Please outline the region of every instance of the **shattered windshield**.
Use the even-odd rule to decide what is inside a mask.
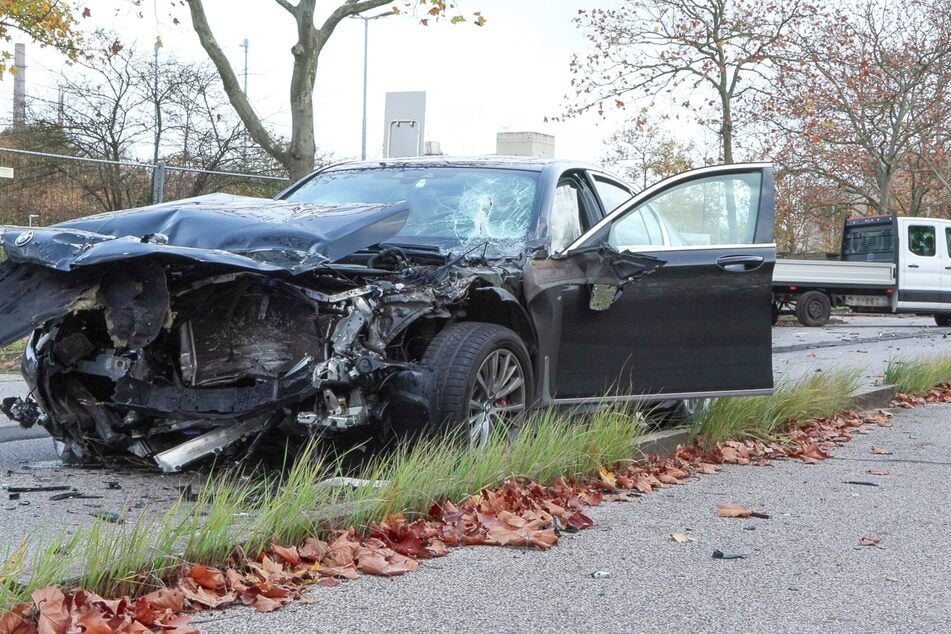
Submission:
[[[317,175],[287,196],[286,200],[332,205],[343,204],[371,204],[409,202],[410,215],[397,241],[435,245],[454,252],[480,247],[488,241],[487,251],[495,256],[516,255],[522,251],[533,221],[538,176],[535,172],[504,169],[457,167],[377,168],[328,171]]]

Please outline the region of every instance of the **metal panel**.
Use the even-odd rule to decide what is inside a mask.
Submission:
[[[393,92],[386,93],[384,131],[384,157],[388,158],[401,157],[414,157],[423,155],[425,147],[425,125],[426,93],[421,91]]]
[[[891,286],[895,284],[895,265],[890,263],[838,262],[778,259],[774,269],[773,280],[774,284],[839,287],[874,286]]]

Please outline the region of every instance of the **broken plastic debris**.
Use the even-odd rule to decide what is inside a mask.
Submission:
[[[118,513],[105,511],[99,511],[92,514],[92,516],[103,521],[115,524],[124,524],[125,522]]]
[[[675,542],[683,544],[695,541],[687,535],[680,533],[672,533],[671,537]]]
[[[749,557],[751,555],[744,553],[735,553],[725,552],[718,549],[714,549],[712,556],[715,559],[733,560],[734,559],[744,559]]]
[[[103,496],[97,495],[90,495],[84,494],[78,491],[67,491],[69,492],[60,493],[52,495],[49,499],[52,501],[60,501],[70,499],[102,499]]]
[[[866,481],[845,481],[844,484],[858,485],[874,487],[880,486],[876,483]]]
[[[607,571],[596,571],[591,573],[591,577],[595,579],[603,579],[611,577],[611,573]]]
[[[40,486],[36,487],[7,487],[8,493],[27,493],[68,491],[72,488],[68,486]]]

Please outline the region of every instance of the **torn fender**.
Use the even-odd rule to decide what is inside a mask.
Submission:
[[[58,319],[72,312],[95,308],[103,308],[107,328],[114,345],[118,347],[144,347],[153,341],[160,332],[169,310],[169,293],[164,269],[154,261],[144,260],[115,270],[99,267],[68,273],[34,264],[18,264],[10,260],[0,263],[0,346],[19,340],[49,320]]]

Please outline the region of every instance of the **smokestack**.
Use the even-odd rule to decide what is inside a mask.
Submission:
[[[15,66],[13,112],[13,122],[14,126],[23,126],[26,122],[26,74],[25,51],[25,44],[17,43],[15,46]]]

